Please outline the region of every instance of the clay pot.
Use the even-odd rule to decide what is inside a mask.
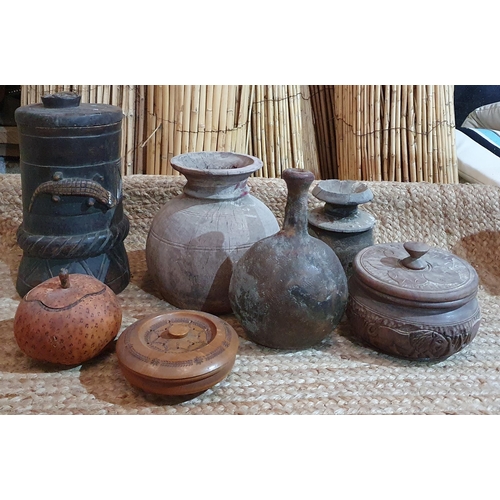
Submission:
[[[233,367],[239,343],[237,334],[229,324],[215,316],[202,312],[181,310],[147,317],[133,324],[124,330],[117,341],[116,352],[122,372],[131,385],[151,393],[170,396],[190,395],[205,391],[225,378]]]
[[[354,257],[364,248],[373,245],[373,228],[375,224],[375,218],[365,211],[357,209],[359,205],[373,200],[373,194],[366,184],[358,181],[344,180],[321,180],[315,187],[312,192],[315,197],[325,202],[324,206],[312,210],[309,214],[309,230],[310,234],[322,240],[331,247],[339,258],[348,278],[351,276]]]
[[[338,258],[328,245],[308,234],[307,215],[308,190],[315,177],[311,172],[299,169],[288,169],[281,174],[288,186],[288,195],[283,229],[277,234],[264,239],[254,244],[235,266],[229,291],[232,308],[250,340],[268,347],[286,349],[300,349],[309,347],[319,342],[334,330],[343,315],[347,299],[347,283],[345,274]]]
[[[69,274],[64,269],[58,277],[51,278],[38,285],[26,294],[18,306],[14,321],[14,335],[19,348],[27,355],[36,360],[65,365],[77,365],[89,360],[101,352],[116,336],[121,326],[122,314],[121,307],[116,296],[109,287],[91,276],[79,274]]]
[[[253,243],[278,231],[279,227],[274,216],[267,206],[249,193],[247,178],[262,167],[262,162],[257,158],[242,154],[218,152],[199,152],[179,155],[171,159],[172,167],[186,176],[187,182],[181,195],[167,202],[154,218],[149,233],[146,245],[147,268],[155,280],[164,299],[178,308],[200,310],[216,314],[231,312],[228,296],[228,288],[234,265]]]
[[[480,324],[480,311],[477,299],[478,277],[476,271],[465,261],[442,249],[430,247],[423,242],[377,244],[359,252],[354,261],[353,274],[349,281],[349,298],[347,312],[350,322],[352,336],[385,353],[413,360],[442,360],[454,354],[470,343],[476,335]]]

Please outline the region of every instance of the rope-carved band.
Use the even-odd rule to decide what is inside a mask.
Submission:
[[[17,234],[17,242],[26,255],[40,258],[53,259],[71,259],[75,258],[82,259],[96,256],[106,252],[118,243],[122,242],[128,234],[129,230],[129,221],[125,214],[120,222],[106,229],[100,231],[79,235],[65,236],[36,235],[26,232],[21,225],[18,229]]]

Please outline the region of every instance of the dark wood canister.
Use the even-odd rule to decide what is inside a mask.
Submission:
[[[62,267],[70,272],[91,275],[109,286],[115,293],[119,293],[128,285],[130,277],[128,260],[123,242],[129,231],[129,222],[123,212],[120,155],[122,110],[115,106],[103,104],[80,104],[80,96],[72,91],[42,96],[42,103],[19,107],[15,114],[19,135],[23,212],[23,221],[18,230],[17,241],[24,253],[19,267],[16,288],[21,297],[42,282],[58,274]]]

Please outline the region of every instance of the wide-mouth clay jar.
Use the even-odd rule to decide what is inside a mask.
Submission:
[[[480,324],[480,308],[477,300],[478,276],[473,267],[464,260],[443,249],[434,248],[420,242],[376,244],[359,252],[353,263],[353,274],[349,281],[349,298],[346,312],[350,322],[352,336],[385,353],[412,360],[443,360],[456,353],[471,342],[476,335]]]
[[[271,210],[261,201],[251,194],[247,181],[251,174],[262,168],[262,161],[255,157],[239,153],[206,151],[181,154],[171,159],[172,167],[185,176],[187,180],[182,193],[168,201],[156,214],[151,225],[146,244],[146,257],[148,269],[164,299],[177,308],[203,311],[214,314],[231,313],[228,291],[232,270],[238,261],[254,243],[279,231],[279,225]]]

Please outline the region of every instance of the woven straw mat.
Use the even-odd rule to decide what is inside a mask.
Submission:
[[[410,362],[379,353],[350,339],[348,321],[344,318],[338,328],[320,344],[304,351],[278,351],[259,346],[245,339],[241,328],[232,314],[223,317],[240,333],[240,346],[233,370],[224,380],[197,397],[182,400],[146,394],[130,386],[123,377],[112,349],[80,366],[61,370],[31,360],[20,351],[13,336],[13,319],[20,299],[15,290],[15,281],[21,253],[16,243],[15,232],[22,219],[20,178],[18,174],[0,175],[0,414],[382,414],[498,414],[500,409],[500,254],[500,215],[499,192],[497,188],[479,185],[442,185],[423,183],[368,183],[374,193],[374,201],[362,207],[376,216],[375,242],[420,240],[448,250],[469,261],[477,270],[480,280],[479,300],[482,313],[482,322],[478,335],[471,344],[447,360],[438,363]],[[118,296],[123,308],[122,330],[143,316],[172,309],[159,295],[147,271],[145,260],[145,241],[152,217],[167,200],[181,192],[185,179],[181,176],[137,176],[124,177],[124,206],[131,225],[130,235],[125,239],[132,275],[130,285]],[[252,193],[268,205],[282,224],[287,187],[281,179],[250,178]],[[310,208],[320,204],[310,195]]]

